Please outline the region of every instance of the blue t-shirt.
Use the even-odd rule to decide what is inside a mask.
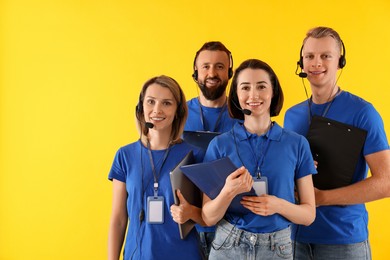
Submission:
[[[176,224],[170,215],[170,207],[174,202],[173,194],[169,176],[170,172],[184,157],[192,149],[197,163],[203,161],[203,152],[196,148],[184,142],[171,146],[164,164],[162,163],[167,150],[152,150],[152,155],[158,177],[158,196],[164,196],[164,224],[149,224],[145,220],[140,223],[139,219],[139,215],[142,209],[147,214],[147,196],[154,196],[153,180],[153,176],[148,149],[139,141],[133,143],[120,148],[116,154],[113,164],[108,177],[110,180],[115,179],[126,183],[127,199],[127,210],[129,221],[128,228],[124,250],[124,259],[200,259],[196,233],[195,229],[187,236],[185,240],[181,240],[177,222]],[[159,170],[162,164],[161,172]]]
[[[317,115],[324,116],[330,119],[363,129],[367,131],[367,137],[354,174],[353,183],[363,180],[367,177],[368,168],[364,156],[390,148],[385,134],[383,122],[379,114],[371,104],[360,98],[346,91],[342,91],[333,101],[319,105],[311,103],[311,115]],[[317,207],[316,218],[313,224],[307,227],[303,226],[296,227],[293,231],[293,237],[298,241],[305,243],[332,244],[348,244],[361,242],[368,239],[368,214],[364,204],[355,204],[357,205],[339,206],[323,206]],[[287,110],[284,122],[284,127],[306,136],[308,132],[310,115],[308,101],[305,101]],[[329,104],[330,105],[326,115],[322,115],[327,109]]]
[[[259,135],[249,133],[241,123],[236,123],[232,130],[214,138],[211,142],[205,156],[204,161],[210,161],[225,157],[229,157],[235,165],[237,167],[245,166],[253,177],[257,175],[257,159],[264,153],[264,159],[260,169],[261,175],[268,178],[268,193],[295,204],[294,193],[294,184],[296,180],[310,174],[316,173],[308,142],[304,137],[293,132],[283,129],[275,122],[271,128],[265,135],[257,136]],[[225,214],[225,219],[240,229],[255,233],[266,233],[278,231],[288,227],[292,223],[279,214],[274,214],[270,216],[260,216],[254,213],[250,213],[243,215],[238,215],[230,212]],[[267,141],[270,145],[264,146]]]
[[[184,131],[203,131],[220,132],[222,133],[228,131],[232,128],[234,124],[237,120],[230,117],[228,112],[227,105],[217,108],[206,107],[201,105],[198,98],[194,98],[188,101],[187,100],[188,110],[188,117],[185,126]]]

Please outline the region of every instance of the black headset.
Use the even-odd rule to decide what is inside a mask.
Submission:
[[[344,68],[346,64],[346,50],[344,44],[342,40],[340,40],[342,48],[342,53],[339,59],[338,65],[340,69]],[[302,45],[300,51],[300,58],[298,62],[296,63],[301,67],[299,68],[303,69],[303,59],[302,52],[304,45]]]
[[[194,68],[196,68],[196,63],[197,57],[198,57],[200,52],[206,50],[204,49],[202,50],[197,52],[194,59],[193,65],[194,71],[192,75],[193,78],[196,82],[198,79],[198,70]],[[228,54],[229,58],[229,65],[228,74],[228,78],[231,79],[233,75],[233,58],[231,53],[229,50]]]

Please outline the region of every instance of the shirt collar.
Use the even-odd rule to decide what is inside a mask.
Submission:
[[[273,141],[278,141],[281,139],[282,131],[283,130],[277,122],[273,121],[273,125],[270,130],[265,134],[267,138],[268,138]],[[251,135],[254,135],[246,131],[245,126],[244,128],[243,123],[236,123],[233,128],[234,133],[239,141],[243,141],[248,139]],[[269,131],[271,130],[272,128],[272,131]]]

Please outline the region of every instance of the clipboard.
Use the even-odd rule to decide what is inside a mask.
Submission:
[[[356,127],[323,117],[313,115],[307,137],[314,160],[318,162],[317,174],[313,175],[313,182],[315,187],[324,190],[333,189],[350,185],[352,182],[355,170],[367,136],[367,131]]]
[[[204,150],[205,152],[207,149],[208,145],[213,138],[221,134],[220,132],[200,131],[184,131],[183,134],[183,140],[184,140],[188,143]]]
[[[182,160],[170,173],[170,178],[175,205],[179,205],[179,199],[176,194],[176,190],[180,189],[182,194],[189,203],[197,207],[202,208],[202,195],[200,191],[182,172],[180,168],[181,166],[189,164],[194,163],[194,158],[192,149]],[[192,220],[188,220],[188,221],[182,224],[178,224],[179,228],[180,236],[181,239],[185,239],[188,234],[189,234],[196,223]]]
[[[182,171],[202,192],[206,194],[209,198],[214,199],[218,196],[222,189],[225,183],[227,176],[237,169],[237,168],[230,159],[229,157],[225,157],[213,161],[188,165],[185,165],[180,167]],[[242,205],[240,202],[243,196],[257,196],[253,188],[252,188],[250,192],[239,194],[233,199],[230,205],[226,211],[239,214],[246,214],[251,212]]]

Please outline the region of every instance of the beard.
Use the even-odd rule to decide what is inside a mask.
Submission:
[[[220,80],[220,84],[215,87],[209,88],[207,87],[205,82],[206,82],[207,79],[202,82],[200,81],[199,80],[198,85],[203,95],[207,100],[211,100],[212,101],[216,100],[222,96],[224,94],[228,84],[228,81],[223,81],[220,79],[216,77],[216,79]]]

